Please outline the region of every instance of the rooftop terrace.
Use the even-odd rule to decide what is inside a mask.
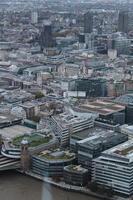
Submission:
[[[54,115],[54,119],[59,123],[60,123],[60,124],[63,128],[67,128],[68,126],[73,125],[77,123],[77,124],[86,120],[88,120],[89,117],[91,120],[91,117],[81,116],[83,117],[81,117],[77,115],[74,115],[66,112],[55,116]]]
[[[69,171],[81,173],[85,173],[89,171],[88,170],[84,168],[79,165],[68,165],[70,166],[66,166],[65,169]]]
[[[89,137],[97,135],[101,135],[106,134],[108,130],[97,126],[94,126],[90,128],[79,132],[74,133],[72,136],[73,138],[78,139],[80,140],[85,139]]]
[[[34,147],[42,144],[47,143],[52,139],[52,136],[51,135],[47,136],[43,136],[39,134],[34,134],[30,135],[24,135],[17,137],[12,140],[12,145],[19,147],[24,139],[25,140],[26,140],[29,146],[30,147]]]
[[[52,151],[48,150],[44,151],[39,154],[39,157],[43,159],[50,160],[70,160],[75,158],[75,154],[73,153],[68,152],[70,151],[62,151],[58,149]]]
[[[127,137],[126,136],[120,133],[115,132],[108,130],[104,131],[106,132],[101,132],[101,133],[94,136],[91,136],[85,139],[78,141],[78,144],[86,146],[91,149],[96,149],[101,146],[110,144],[114,143],[119,140],[123,137]]]
[[[128,140],[128,141],[114,147],[110,149],[105,151],[104,153],[107,154],[116,155],[114,156],[124,157],[130,160],[131,161],[133,161],[133,138],[132,140]]]

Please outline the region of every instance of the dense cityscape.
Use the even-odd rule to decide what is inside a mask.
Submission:
[[[0,2],[0,172],[5,173],[11,170],[44,182],[70,192],[81,193],[97,199],[112,200],[133,200],[133,2],[130,0],[121,0],[117,1],[111,0],[78,0],[74,1],[70,0],[63,1],[59,0],[34,0],[30,1],[6,0]]]

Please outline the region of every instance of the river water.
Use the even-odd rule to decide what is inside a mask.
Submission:
[[[72,192],[68,192],[52,186],[41,181],[35,179],[28,176],[23,175],[13,171],[7,171],[5,172],[1,172],[0,175],[0,200],[98,200],[98,199],[81,194]]]

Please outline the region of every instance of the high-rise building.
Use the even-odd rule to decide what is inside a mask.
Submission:
[[[126,32],[133,31],[133,12],[131,11],[123,11],[119,13],[118,24],[118,31],[121,32],[128,33]]]
[[[94,36],[92,32],[92,34],[88,33],[88,35],[86,32],[85,36],[85,40],[86,48],[89,50],[94,50]]]
[[[119,13],[118,26],[118,30],[119,32],[123,32],[127,33],[128,31],[128,12],[123,11]]]
[[[34,24],[38,23],[38,13],[36,12],[32,12],[31,15],[31,22]]]
[[[119,37],[115,36],[117,37],[109,40],[108,41],[108,49],[112,49],[117,51],[117,55],[123,54],[127,55],[130,54],[130,46],[131,42],[128,38],[121,36],[117,36]]]
[[[88,12],[84,14],[84,33],[91,33],[93,30],[93,14],[89,12]]]
[[[56,46],[56,42],[53,38],[52,31],[52,25],[50,23],[46,23],[43,27],[42,31],[40,35],[40,42],[41,50],[43,50],[43,48],[55,47]]]

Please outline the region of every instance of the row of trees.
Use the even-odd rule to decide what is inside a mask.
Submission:
[[[95,182],[91,182],[91,184],[90,182],[88,186],[89,188],[92,192],[98,193],[102,195],[104,195],[102,194],[109,196],[107,197],[112,197],[114,194],[114,192],[112,188],[106,187],[102,185],[100,185]]]

